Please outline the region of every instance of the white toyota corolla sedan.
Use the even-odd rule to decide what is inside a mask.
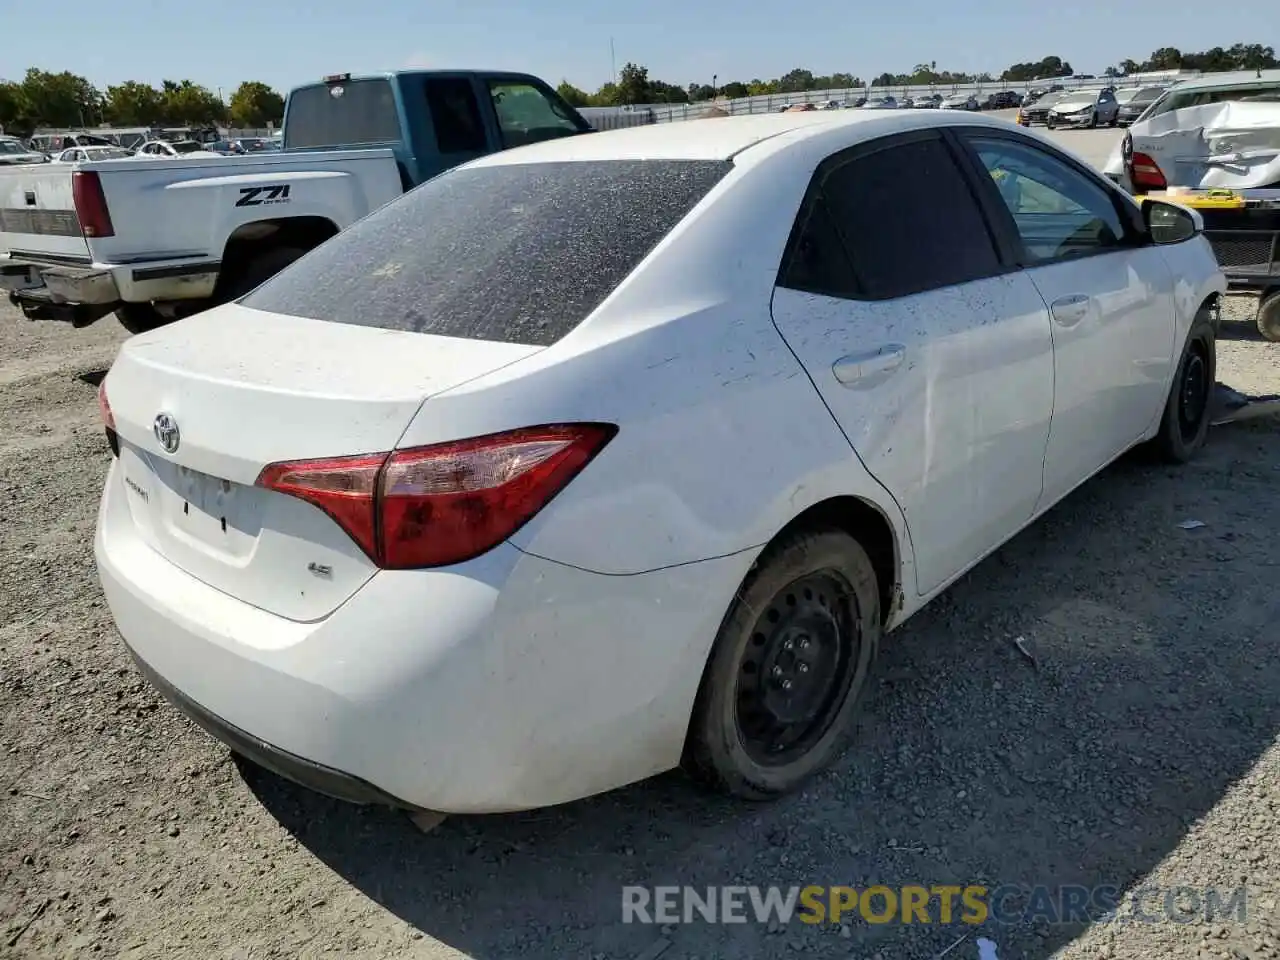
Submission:
[[[604,791],[680,765],[735,796],[764,799],[790,790],[841,751],[881,637],[1122,452],[1145,440],[1173,461],[1188,460],[1205,441],[1215,365],[1214,318],[1225,283],[1192,211],[1134,199],[1039,135],[969,112],[840,111],[720,118],[573,137],[489,156],[437,177],[349,228],[242,299],[125,342],[102,387],[101,408],[114,453],[96,533],[96,558],[110,611],[139,667],[170,700],[238,753],[337,798],[453,813],[537,808]]]

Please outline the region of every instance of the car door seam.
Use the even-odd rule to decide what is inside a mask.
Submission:
[[[792,356],[801,372],[809,382],[818,400],[826,411],[855,458],[866,474],[892,502],[902,518],[904,533],[914,555],[914,545],[911,538],[910,526],[902,505],[894,495],[876,475],[869,469],[843,426],[837,417],[808,369],[796,353],[779,327],[773,314],[774,304],[778,289],[776,285],[770,295],[769,310],[770,322],[788,352]]]

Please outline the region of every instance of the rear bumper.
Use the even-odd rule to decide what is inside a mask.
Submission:
[[[678,765],[704,663],[726,607],[752,560],[747,554],[633,576],[602,576],[537,558],[506,544],[475,560],[444,570],[379,572],[329,616],[314,622],[289,621],[209,587],[167,561],[137,536],[125,499],[128,495],[117,460],[108,474],[95,541],[98,572],[110,611],[131,653],[168,697],[222,742],[292,779],[342,799],[454,813],[500,812],[553,805],[609,790]]]
[[[0,289],[8,291],[12,301],[64,305],[113,306],[122,302],[137,303],[204,298],[212,295],[220,270],[218,261],[164,260],[128,264],[64,263],[11,254],[0,258]]]

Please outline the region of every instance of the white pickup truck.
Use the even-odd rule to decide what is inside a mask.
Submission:
[[[426,179],[480,155],[543,139],[590,132],[591,126],[540,79],[516,73],[403,71],[353,79],[345,73],[293,90],[286,104],[283,151],[217,159],[121,159],[71,164],[24,165],[0,170],[0,285],[28,319],[66,321],[80,328],[113,312],[130,332],[140,332],[241,296],[346,227]]]

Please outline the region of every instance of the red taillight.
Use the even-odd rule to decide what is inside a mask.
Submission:
[[[97,172],[74,171],[72,175],[72,185],[73,203],[84,237],[90,238],[114,237],[114,231],[104,192]]]
[[[119,456],[119,443],[115,420],[109,402],[105,387],[105,379],[99,384],[97,397],[99,412],[113,455]]]
[[[262,471],[257,485],[304,499],[332,517],[380,567],[390,569],[433,567],[459,563],[484,553],[515,533],[576,476],[617,432],[608,424],[574,424],[533,427],[461,441],[378,454],[271,464]]]
[[[1147,154],[1135,151],[1127,161],[1128,171],[1135,193],[1139,193],[1154,190],[1163,190],[1167,188],[1167,181],[1156,161]]]

